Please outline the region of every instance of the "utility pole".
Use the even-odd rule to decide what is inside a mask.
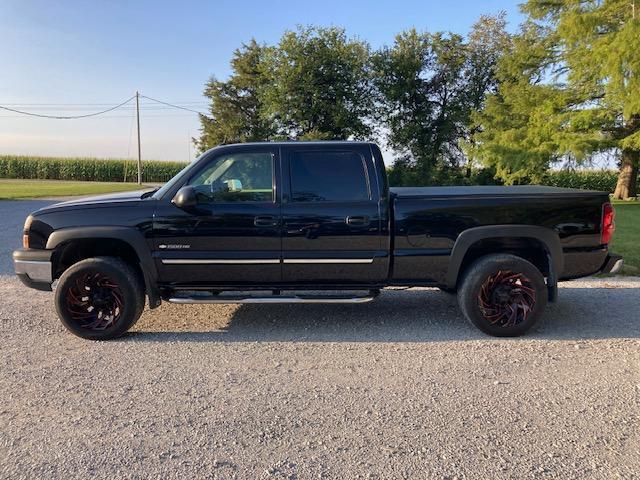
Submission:
[[[138,161],[137,165],[138,171],[138,184],[141,185],[142,183],[142,166],[141,153],[140,130],[140,125],[139,102],[139,93],[140,92],[136,91],[136,108],[137,130],[138,152]]]

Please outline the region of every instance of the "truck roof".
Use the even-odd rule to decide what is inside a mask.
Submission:
[[[520,185],[518,186],[454,186],[432,187],[390,187],[391,192],[400,197],[405,198],[432,197],[467,196],[575,196],[598,195],[608,195],[607,192],[588,190],[536,185]]]
[[[298,145],[302,144],[307,145],[338,145],[342,144],[357,145],[374,145],[373,142],[366,141],[344,140],[314,140],[310,141],[290,140],[285,140],[283,141],[271,141],[249,142],[219,145],[221,147],[238,146],[257,145],[255,146],[264,145],[272,145],[276,146],[285,145]]]

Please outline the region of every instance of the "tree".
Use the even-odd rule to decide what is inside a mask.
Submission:
[[[496,165],[500,176],[511,183],[525,177],[538,179],[553,162],[571,158],[579,163],[596,155],[616,149],[621,152],[621,170],[614,198],[635,197],[640,144],[640,19],[636,18],[634,1],[624,0],[585,1],[571,0],[529,0],[522,8],[529,17],[521,33],[514,41],[511,52],[501,62],[499,75],[502,81],[498,92],[487,99],[486,110],[476,118],[483,131],[476,135],[479,153],[486,163]]]
[[[559,136],[564,134],[561,113],[566,101],[559,85],[551,81],[545,83],[541,81],[557,72],[548,69],[554,58],[554,44],[550,40],[549,32],[530,22],[523,27],[521,34],[513,38],[508,53],[500,60],[497,73],[499,84],[497,91],[487,96],[484,109],[474,115],[477,127],[474,137],[474,152],[486,166],[495,167],[498,177],[507,183],[540,182],[552,163],[559,160],[565,152],[561,150]]]
[[[468,167],[467,174],[471,173],[470,164],[465,154],[465,146],[471,142],[474,125],[471,119],[472,112],[482,107],[486,93],[495,90],[495,65],[508,41],[505,31],[504,13],[494,17],[484,16],[474,26],[467,42],[461,35],[442,33],[419,33],[414,29],[402,33],[396,37],[394,45],[380,50],[374,57],[375,83],[379,93],[381,117],[388,131],[388,143],[400,154],[402,161],[394,168],[414,171],[401,176],[423,184],[444,182],[459,171],[459,167],[466,162]]]
[[[462,146],[467,157],[467,166],[466,177],[470,176],[474,160],[473,153],[475,148],[474,137],[479,131],[479,126],[473,119],[474,114],[483,110],[487,95],[496,92],[499,83],[497,75],[497,64],[510,47],[511,36],[506,32],[506,15],[504,11],[496,15],[482,15],[473,26],[469,35],[466,47],[467,63],[464,74],[466,79],[466,106],[462,139]]]
[[[248,44],[244,45],[235,51],[231,62],[232,74],[227,81],[219,81],[214,77],[210,79],[206,86],[204,96],[211,98],[210,117],[200,115],[202,125],[200,138],[195,142],[198,150],[202,152],[216,145],[231,143],[251,141],[260,141],[272,139],[275,134],[275,127],[271,121],[263,117],[261,91],[269,80],[264,74],[261,65],[266,48],[253,40]]]
[[[299,27],[297,31],[286,32],[277,46],[269,48],[262,69],[263,75],[269,79],[264,88],[264,116],[277,125],[279,137],[295,139],[366,139],[372,132],[367,120],[371,113],[373,103],[370,84],[369,47],[365,42],[347,38],[342,28]]]
[[[465,59],[462,36],[456,35],[418,33],[414,28],[396,36],[394,46],[381,49],[375,56],[375,82],[380,95],[380,115],[388,131],[387,139],[390,146],[401,155],[403,168],[413,167],[422,184],[436,181],[436,169],[457,166],[460,153],[456,146],[461,108],[462,75]]]

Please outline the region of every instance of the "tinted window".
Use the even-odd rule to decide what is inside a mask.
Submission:
[[[369,192],[364,162],[363,158],[357,152],[341,151],[311,151],[307,152],[294,152],[291,161],[291,179],[292,201],[297,202],[330,201],[356,201],[369,200]]]
[[[261,202],[269,202],[273,200],[273,167],[272,154],[268,152],[260,153],[232,153],[215,158],[202,172],[188,183],[196,189],[199,201],[204,203],[211,202],[240,202],[244,201]]]

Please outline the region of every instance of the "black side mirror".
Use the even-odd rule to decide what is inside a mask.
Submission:
[[[196,190],[191,186],[185,186],[180,189],[173,198],[172,201],[173,204],[182,209],[191,209],[196,207],[198,203],[197,198]]]

